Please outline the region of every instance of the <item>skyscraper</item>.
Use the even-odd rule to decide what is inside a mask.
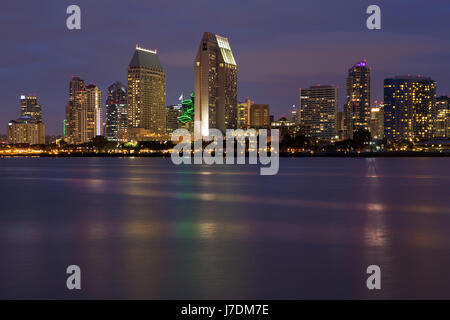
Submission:
[[[397,77],[384,80],[384,100],[385,136],[387,140],[394,141],[404,141],[417,142],[433,138],[436,112],[436,82],[430,78],[406,76]]]
[[[66,106],[66,115],[64,132],[66,138],[70,143],[77,144],[89,142],[94,137],[102,134],[102,123],[103,119],[101,101],[102,94],[98,87],[92,84],[85,87],[84,80],[79,77],[72,77],[69,86],[69,100]]]
[[[207,32],[204,32],[195,60],[194,67],[195,118],[196,124],[200,124],[200,128],[196,128],[203,136],[208,135],[210,128],[215,128],[225,132],[226,129],[233,129],[237,128],[237,66],[227,38]]]
[[[249,128],[250,124],[250,109],[253,102],[248,98],[246,98],[245,102],[240,102],[238,103],[237,116],[237,128],[244,129]]]
[[[87,135],[87,141],[90,141],[94,137],[103,135],[102,129],[103,127],[102,96],[102,92],[96,85],[91,84],[86,87],[87,105],[86,103],[87,108],[86,112],[87,116],[86,120],[87,124],[86,126],[87,130],[86,137]]]
[[[115,82],[110,86],[108,88],[108,94],[106,100],[106,130],[105,134],[106,138],[110,141],[117,141],[122,142],[126,141],[126,137],[128,124],[127,111],[127,98],[126,87],[119,82]]]
[[[437,98],[436,105],[436,125],[435,136],[439,138],[450,138],[450,98],[446,96],[442,96]]]
[[[133,131],[143,131],[138,129],[144,129],[147,136],[159,136],[165,134],[166,130],[166,75],[161,64],[156,50],[149,50],[137,46],[128,68],[127,73],[127,108],[129,128],[129,133],[133,134]]]
[[[312,86],[307,89],[300,89],[300,123],[306,130],[306,134],[312,137],[328,140],[336,139],[337,133],[337,111],[338,91],[337,87],[330,85],[319,85],[317,86]]]
[[[348,70],[347,85],[347,99],[346,104],[344,107],[344,115],[345,137],[346,139],[353,138],[353,134],[356,130],[361,129],[370,130],[370,114],[371,110],[370,106],[371,92],[370,88],[371,83],[370,79],[371,71],[367,65],[366,61],[361,61]]]
[[[38,104],[38,100],[36,96],[32,95],[22,95],[21,98],[21,117],[30,117],[30,118],[38,121],[42,121],[42,109],[40,105]]]
[[[269,128],[270,126],[271,121],[270,116],[270,109],[268,104],[252,104],[250,110],[250,128],[255,128],[253,129],[262,128]]]
[[[73,76],[69,85],[69,100],[66,106],[65,133],[65,137],[69,143],[76,144],[82,143],[87,141],[86,133],[87,101],[86,89],[84,84],[84,80],[79,77]]]

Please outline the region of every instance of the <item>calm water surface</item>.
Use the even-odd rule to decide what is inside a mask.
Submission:
[[[129,159],[107,158],[0,159],[0,298],[235,299],[376,298],[450,298],[450,158],[343,159],[331,158],[281,159],[279,175],[259,176],[259,166],[174,166],[169,159],[155,158]],[[82,272],[82,291],[75,292],[66,290],[66,267],[72,264],[80,265]],[[382,268],[382,290],[375,292],[366,290],[366,267],[373,264]]]

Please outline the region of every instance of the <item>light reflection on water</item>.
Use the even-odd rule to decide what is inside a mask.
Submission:
[[[260,176],[258,166],[173,166],[168,159],[147,158],[143,159],[75,158],[71,159],[0,159],[0,191],[3,197],[0,219],[0,298],[175,298],[184,299],[207,298],[288,299],[305,298],[450,298],[450,278],[447,271],[450,266],[450,212],[448,194],[450,184],[448,160],[444,158],[422,159],[339,159],[329,158],[281,159],[280,174],[272,177]],[[83,291],[78,293],[65,291],[65,268],[70,264],[79,264],[83,271]],[[383,273],[383,291],[371,293],[365,289],[365,269],[372,264],[380,265]]]

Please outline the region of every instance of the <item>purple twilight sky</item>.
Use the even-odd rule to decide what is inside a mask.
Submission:
[[[126,83],[126,69],[137,43],[146,48],[157,48],[162,63],[167,73],[167,104],[175,104],[181,92],[190,93],[193,89],[193,62],[203,31],[210,31],[228,37],[238,65],[238,97],[241,101],[247,96],[259,103],[268,103],[276,118],[287,113],[293,104],[298,104],[298,88],[319,84],[336,84],[339,88],[339,103],[340,109],[345,101],[345,82],[347,69],[364,57],[372,68],[372,100],[382,99],[384,78],[402,74],[419,74],[432,77],[438,82],[438,95],[450,95],[450,2],[446,0],[350,0],[278,1],[260,0],[238,1],[195,0],[191,1],[149,0],[42,1],[28,1],[16,0],[2,3],[0,24],[1,44],[0,75],[3,90],[0,105],[0,134],[5,134],[8,121],[19,117],[19,98],[21,94],[36,94],[41,104],[48,134],[61,134],[65,108],[68,97],[68,84],[72,75],[80,75],[86,82],[98,85],[105,92],[108,86],[117,80]],[[382,31],[369,31],[366,27],[366,8],[372,4],[380,5],[382,12]],[[82,29],[71,31],[66,28],[66,7],[74,3],[81,7]]]

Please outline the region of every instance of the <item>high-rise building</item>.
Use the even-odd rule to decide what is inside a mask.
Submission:
[[[136,49],[128,67],[127,74],[127,109],[129,128],[129,134],[134,135],[133,132],[141,132],[145,131],[147,136],[158,137],[166,133],[166,74],[161,64],[156,50],[149,50],[136,46]]]
[[[22,95],[20,104],[21,116],[19,119],[10,121],[8,125],[8,130],[7,137],[8,143],[15,144],[28,144],[32,145],[37,144],[45,144],[45,126],[42,120],[42,109],[38,102],[37,96],[31,95],[26,96]]]
[[[41,144],[45,144],[45,127],[44,123],[38,120],[34,119],[29,116],[24,116],[18,119],[10,121],[8,127],[8,143],[13,144],[27,144],[32,145]]]
[[[438,138],[450,138],[450,98],[447,96],[439,96],[436,101],[436,123],[435,136]]]
[[[270,128],[271,121],[270,114],[270,109],[268,104],[252,104],[250,110],[250,128],[254,129],[263,128]]]
[[[379,106],[371,108],[370,130],[371,136],[373,139],[382,140],[384,137],[384,107],[383,105],[379,105]]]
[[[91,84],[86,87],[87,105],[86,115],[87,113],[87,126],[86,124],[87,131],[86,135],[88,141],[97,136],[103,135],[103,124],[102,93],[100,89],[96,86]]]
[[[181,125],[178,119],[182,114],[182,111],[179,105],[171,105],[171,106],[167,106],[166,123],[166,129],[169,134],[181,127]]]
[[[417,142],[433,138],[436,112],[436,82],[430,78],[407,76],[400,76],[384,80],[384,102],[385,136],[387,140],[394,141],[404,141]]]
[[[101,103],[102,99],[102,94],[98,87],[92,84],[85,87],[84,80],[79,77],[72,77],[69,86],[69,101],[66,106],[66,115],[64,133],[66,138],[70,143],[77,144],[89,142],[93,138],[102,134],[102,124],[103,120]]]
[[[209,32],[204,32],[195,60],[194,68],[195,118],[196,124],[201,126],[198,128],[204,137],[209,134],[209,128],[215,128],[225,132],[226,129],[233,129],[237,128],[237,66],[228,39],[219,35],[215,35]]]
[[[30,118],[38,121],[42,121],[42,107],[38,104],[38,100],[36,96],[32,95],[22,95],[21,98],[21,117],[30,117]]]
[[[240,129],[245,129],[249,127],[250,125],[250,109],[253,102],[248,98],[246,98],[245,102],[239,102],[238,104],[237,117],[237,127]]]
[[[127,133],[128,122],[127,113],[127,98],[126,87],[119,82],[115,82],[110,86],[108,88],[108,94],[106,100],[106,118],[105,135],[108,140],[111,141],[123,142],[126,141]]]
[[[300,123],[306,130],[306,135],[313,137],[328,140],[332,140],[336,139],[337,133],[337,115],[338,91],[337,87],[330,85],[319,85],[315,86],[312,86],[307,89],[300,89]]]
[[[367,65],[366,61],[361,61],[348,70],[347,85],[346,91],[347,99],[344,108],[344,115],[345,137],[347,139],[353,138],[353,134],[356,130],[361,129],[369,130],[370,122],[370,115],[371,109],[370,105],[371,93],[371,83],[370,79],[371,71]]]
[[[69,100],[66,106],[66,110],[65,129],[64,128],[65,137],[70,143],[75,144],[83,143],[87,141],[86,133],[87,103],[86,89],[82,78],[73,76],[69,84]]]

